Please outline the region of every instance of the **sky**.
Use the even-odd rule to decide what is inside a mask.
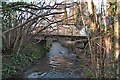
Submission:
[[[14,1],[12,2],[21,1],[30,2],[37,1],[35,2],[45,1],[47,5],[48,4],[52,1],[55,1],[60,3],[61,2],[65,0],[5,0],[10,2]],[[101,1],[103,1],[105,6],[106,2],[106,0],[93,0],[94,4],[95,4],[97,9],[97,14],[100,10],[101,8]],[[80,1],[78,0],[67,0],[70,1]],[[87,0],[80,0],[83,1],[89,1]]]
[[[45,1],[48,5],[50,2],[51,1],[62,2],[64,0],[5,0],[7,1],[11,1],[9,2],[15,1],[13,2],[20,1],[32,2],[35,1],[37,2],[41,1]],[[101,2],[102,0],[93,0],[94,4],[99,5],[101,5]],[[89,1],[87,0],[80,0],[82,1]],[[103,1],[105,4],[106,0],[103,0]],[[80,1],[78,0],[73,0],[74,1]],[[68,1],[72,1],[72,0],[68,0]]]

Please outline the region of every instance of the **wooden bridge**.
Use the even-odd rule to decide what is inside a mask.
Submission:
[[[58,42],[62,44],[68,44],[76,46],[77,48],[84,48],[88,40],[86,36],[77,36],[63,35],[48,35],[44,34],[40,34],[35,37],[38,41],[39,42],[42,40],[46,40],[52,42]],[[81,47],[81,45],[85,45],[83,46]]]
[[[83,39],[83,43],[87,38],[86,36],[78,36],[64,35],[50,35],[42,34],[38,34],[35,38],[39,40],[53,40],[53,41],[55,40],[60,41],[58,40],[69,41],[76,41],[81,40],[82,41]]]

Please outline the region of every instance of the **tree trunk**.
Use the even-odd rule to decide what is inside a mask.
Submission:
[[[120,48],[120,0],[117,0],[117,9],[115,19],[114,25],[114,29],[115,43],[115,47],[114,45],[115,51],[115,60],[117,64],[117,75],[120,76],[119,69],[119,62],[120,64],[119,60]]]

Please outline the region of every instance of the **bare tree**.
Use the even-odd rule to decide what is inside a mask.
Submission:
[[[48,5],[43,1],[44,2],[40,2],[35,4],[31,4],[23,2],[13,2],[6,4],[4,1],[3,4],[3,11],[2,9],[3,15],[3,40],[5,45],[4,46],[3,52],[10,54],[13,51],[17,52],[17,55],[21,49],[22,46],[26,44],[26,43],[30,41],[31,38],[36,36],[38,34],[44,30],[48,28],[53,24],[63,22],[63,19],[54,21],[55,20],[51,20],[51,19],[53,15],[62,14],[64,13],[63,8],[57,7],[60,5],[66,5],[66,8],[70,8],[72,6],[69,2],[69,4],[59,3],[55,3],[52,5]],[[57,12],[57,10],[61,10],[61,12]],[[34,34],[32,33],[35,32]]]

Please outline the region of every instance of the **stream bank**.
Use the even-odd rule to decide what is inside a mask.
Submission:
[[[51,47],[49,53],[47,53],[47,55],[37,63],[26,71],[24,73],[22,76],[24,78],[79,78],[83,77],[83,69],[84,68],[80,67],[81,62],[80,61],[73,52],[73,51],[70,50],[64,47],[59,43],[57,42],[53,42]]]
[[[20,75],[27,69],[34,65],[37,61],[43,58],[49,50],[49,46],[46,46],[46,41],[42,41],[39,43],[38,44],[36,40],[32,40],[31,42],[21,49],[19,54],[17,54],[13,52],[11,54],[7,55],[3,55],[2,62],[3,62],[2,71],[2,77],[5,78],[16,77]]]

